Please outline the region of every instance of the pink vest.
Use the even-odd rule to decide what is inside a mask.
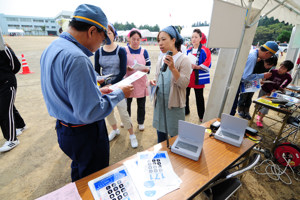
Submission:
[[[146,74],[145,76],[132,83],[134,89],[129,98],[141,98],[147,96],[149,96],[148,87],[148,82]],[[137,63],[144,65],[146,64],[146,62],[143,53],[144,55],[144,50],[142,47],[140,54],[131,54],[129,49],[127,46],[125,47],[127,54],[127,66],[133,66],[135,63],[135,59]],[[124,77],[125,78],[136,72],[137,70],[128,71],[127,69],[126,74]]]

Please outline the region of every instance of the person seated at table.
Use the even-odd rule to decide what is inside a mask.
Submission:
[[[252,98],[254,94],[254,92],[246,92],[240,94],[240,99],[238,103],[238,107],[241,114],[242,111],[241,117],[246,119],[250,121],[251,117],[249,113],[250,107],[252,102]],[[262,74],[268,72],[272,69],[276,67],[278,59],[277,56],[274,55],[270,58],[265,60],[261,60],[257,62],[254,68],[253,73],[254,74]]]
[[[258,96],[259,97],[267,95],[268,96],[273,92],[277,90],[283,91],[284,93],[284,90],[292,80],[292,79],[291,75],[287,72],[289,72],[293,69],[294,65],[293,61],[288,60],[284,60],[280,65],[279,69],[275,69],[271,70],[272,75],[271,76],[271,77],[267,79],[267,81],[271,81],[273,82],[264,83],[264,81],[262,81],[263,84]],[[264,124],[262,124],[264,116],[268,113],[268,109],[264,107],[259,110],[259,113],[257,117],[257,121],[256,123],[258,127],[262,128]]]

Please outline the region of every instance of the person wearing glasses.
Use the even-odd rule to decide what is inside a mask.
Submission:
[[[81,4],[76,9],[73,17],[69,24],[68,32],[64,32],[44,50],[40,60],[41,68],[41,84],[43,96],[49,113],[52,117],[56,118],[56,128],[59,146],[66,155],[72,160],[71,167],[71,177],[73,182],[108,166],[109,164],[109,141],[105,122],[104,118],[108,116],[116,105],[126,97],[128,97],[133,89],[132,85],[123,86],[113,91],[106,87],[100,89],[97,85],[97,74],[89,57],[99,48],[103,41],[110,45],[110,40],[107,35],[108,24],[106,16],[102,10],[97,6],[86,4]]]

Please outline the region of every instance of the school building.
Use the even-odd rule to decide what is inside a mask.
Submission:
[[[57,16],[52,18],[50,17],[38,17],[26,16],[10,15],[6,15],[2,13],[0,13],[0,25],[1,31],[3,35],[54,35],[58,35],[60,26],[58,22],[62,19],[69,19],[73,16],[73,12],[67,11],[61,11]]]

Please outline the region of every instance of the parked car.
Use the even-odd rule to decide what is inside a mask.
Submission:
[[[288,48],[288,44],[286,43],[280,43],[279,46],[283,53],[284,51],[286,53]]]

